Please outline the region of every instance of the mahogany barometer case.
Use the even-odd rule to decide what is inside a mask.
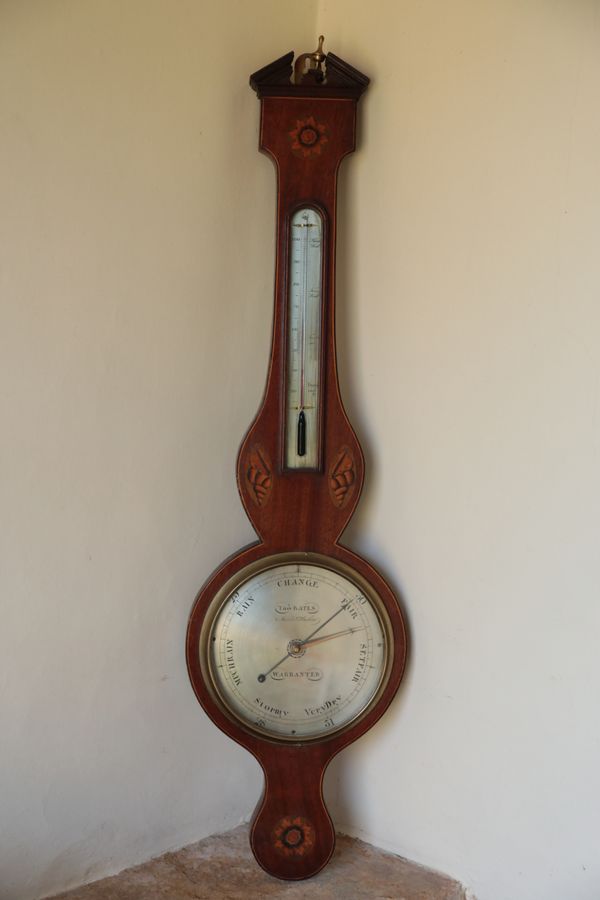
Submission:
[[[277,221],[275,255],[275,299],[270,363],[263,402],[240,447],[237,464],[238,493],[259,540],[227,559],[208,579],[194,602],[187,633],[187,663],[195,694],[215,725],[255,756],[264,771],[264,790],[252,819],[250,841],[257,861],[267,872],[284,879],[304,879],[318,872],[330,859],[335,843],[334,828],[322,796],[324,770],[335,755],[369,729],[386,710],[400,683],[405,663],[406,635],[398,600],[384,579],[370,563],[338,542],[359,500],[364,474],[363,453],[341,402],[336,365],[335,326],[335,257],[337,172],[343,159],[355,149],[357,102],[368,86],[368,78],[333,53],[324,54],[321,39],[317,51],[297,57],[291,52],[253,74],[249,80],[260,101],[260,149],[274,160],[277,182]]]

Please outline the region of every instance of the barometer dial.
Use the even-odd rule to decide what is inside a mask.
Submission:
[[[201,657],[208,659],[209,677],[227,713],[252,730],[282,740],[297,741],[328,737],[352,723],[368,709],[384,684],[389,650],[389,621],[382,602],[371,586],[349,567],[331,560],[310,561],[308,553],[251,567],[224,588],[213,604],[214,617],[209,615],[199,648]],[[202,641],[207,641],[207,653],[203,652]]]

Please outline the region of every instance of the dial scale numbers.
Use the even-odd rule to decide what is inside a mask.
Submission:
[[[209,630],[208,650],[209,670],[215,691],[230,714],[250,728],[276,739],[297,741],[321,738],[346,727],[370,707],[382,684],[386,667],[387,651],[386,629],[377,600],[344,573],[321,565],[297,562],[276,565],[239,579],[238,584],[221,599]]]

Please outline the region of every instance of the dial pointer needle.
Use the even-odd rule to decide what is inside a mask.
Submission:
[[[338,610],[334,613],[327,619],[316,629],[304,639],[300,641],[300,645],[303,645],[309,641],[315,635],[320,631],[331,621],[338,615],[347,608],[349,604],[342,604]]]
[[[301,642],[301,646],[303,647],[323,642],[342,636],[354,633],[365,629],[362,627],[360,628],[350,628],[311,639],[307,639]]]
[[[305,639],[296,642],[297,646],[301,647],[309,641],[331,621],[340,613],[346,609],[349,604],[342,604],[338,610],[327,619]],[[280,660],[264,673],[258,675],[257,679],[261,684],[265,681],[267,676],[293,654],[289,650]]]
[[[284,656],[274,665],[264,673],[258,675],[258,679],[257,680],[261,683],[263,683],[268,675],[289,657],[292,655],[289,651],[285,656]]]

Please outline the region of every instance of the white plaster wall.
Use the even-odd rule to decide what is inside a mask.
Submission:
[[[455,3],[322,0],[319,22],[331,48],[373,77],[362,106],[360,150],[343,168],[338,287],[341,368],[348,409],[366,448],[368,471],[365,495],[345,540],[379,563],[402,592],[413,639],[405,686],[387,716],[372,733],[340,757],[328,781],[338,822],[349,831],[452,874],[471,887],[480,900],[596,900],[600,897],[599,640],[600,620],[600,6],[586,0],[459,0]]]
[[[246,84],[247,74],[288,49],[309,49],[322,29],[331,48],[374,78],[361,107],[360,147],[342,168],[339,249],[339,357],[347,407],[363,441],[369,465],[366,492],[345,541],[377,562],[403,594],[413,645],[405,686],[383,722],[334,764],[327,786],[337,822],[347,830],[459,877],[483,900],[596,900],[600,893],[598,775],[599,409],[600,25],[594,0],[376,1],[260,2],[5,0],[0,6],[0,605],[0,799],[0,897],[28,900],[80,883],[234,824],[250,812],[261,787],[256,765],[206,721],[186,681],[182,643],[191,600],[202,580],[223,557],[253,537],[235,494],[235,449],[260,400],[268,352],[273,272],[274,172],[257,148],[258,103]]]
[[[253,537],[235,493],[236,447],[258,404],[267,361],[272,300],[275,185],[272,164],[257,153],[259,104],[246,82],[249,74],[281,52],[314,43],[315,3],[281,5],[277,0],[201,2],[121,0],[4,0],[0,5],[0,678],[0,896],[5,900],[45,896],[239,823],[251,810],[261,790],[258,766],[207,721],[189,687],[184,662],[184,633],[192,598],[219,561]]]

